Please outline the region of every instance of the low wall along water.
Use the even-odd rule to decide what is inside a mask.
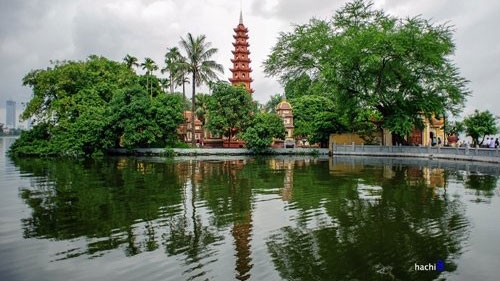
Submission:
[[[338,145],[333,143],[330,148],[330,153],[333,155],[348,155],[367,156],[390,157],[401,157],[424,158],[447,159],[452,160],[475,161],[494,163],[500,163],[500,150],[497,148],[480,148],[458,147],[447,147],[413,146],[392,146],[370,145],[357,145],[353,144],[349,145]]]
[[[202,155],[251,155],[255,154],[252,150],[241,148],[192,148],[188,149],[178,148],[173,148],[170,152],[177,156]],[[269,148],[266,153],[274,155],[328,155],[329,153],[328,148]],[[113,149],[109,151],[113,154],[117,154],[124,155],[128,154],[151,155],[164,155],[169,153],[165,148],[139,148],[131,150],[123,149]]]

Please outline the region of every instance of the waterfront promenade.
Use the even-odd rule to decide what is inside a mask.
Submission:
[[[500,149],[486,148],[452,147],[441,147],[437,146],[433,147],[425,146],[391,146],[369,145],[357,145],[353,144],[349,145],[338,145],[334,143],[330,148],[330,153],[333,155],[360,156],[394,157],[424,158],[435,159],[441,159],[467,161],[476,161],[500,164]]]

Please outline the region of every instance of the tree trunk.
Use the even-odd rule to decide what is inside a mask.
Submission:
[[[147,92],[149,92],[149,75],[146,73],[147,80],[146,87]]]
[[[174,83],[173,79],[173,75],[171,73],[170,75],[170,93],[173,94],[174,90],[174,86],[173,82]]]
[[[191,109],[192,109],[191,119],[191,123],[192,127],[191,130],[192,134],[192,138],[191,142],[193,147],[197,146],[196,145],[195,132],[195,83],[195,76],[196,74],[193,70],[192,77],[192,105]]]
[[[186,82],[184,80],[184,74],[183,76],[182,87],[183,95],[183,99],[184,103],[186,99],[185,90],[185,84]]]

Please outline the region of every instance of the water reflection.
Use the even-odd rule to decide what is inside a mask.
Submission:
[[[130,257],[149,252],[158,252],[175,265],[178,274],[164,278],[180,277],[190,280],[227,279],[249,280],[259,271],[277,273],[281,278],[291,280],[432,280],[439,276],[440,272],[414,272],[414,263],[433,263],[440,259],[445,261],[446,271],[450,272],[456,269],[455,261],[461,252],[471,226],[465,215],[465,205],[462,199],[447,192],[448,184],[463,182],[466,189],[474,190],[479,203],[487,202],[496,193],[497,175],[479,174],[430,163],[404,163],[396,161],[366,162],[366,160],[338,159],[327,160],[282,158],[197,161],[180,161],[125,158],[98,161],[83,161],[32,159],[16,159],[15,164],[31,184],[20,189],[20,196],[31,209],[31,215],[22,220],[24,238],[39,238],[67,242],[64,248],[51,257],[51,261],[66,260],[81,256],[104,259],[108,253],[123,252],[123,257]],[[268,212],[291,218],[285,221],[277,217],[263,235],[265,241],[255,241],[255,228],[260,222],[254,215],[262,204],[257,198],[270,198],[273,203]],[[255,268],[256,263],[267,258],[274,262],[263,268]],[[258,250],[261,243],[268,251]],[[217,270],[223,266],[234,270]]]
[[[298,196],[310,191],[311,185],[297,184],[304,181],[321,178],[316,169],[307,169],[304,175],[294,178],[293,198],[292,203],[302,217],[310,216],[311,210],[323,209],[333,219],[333,223],[312,226],[304,224],[305,220],[299,220],[295,226],[282,228],[269,237],[267,243],[276,266],[284,279],[295,280],[434,280],[440,272],[416,272],[412,269],[415,263],[434,263],[439,259],[445,260],[446,271],[452,271],[456,268],[454,260],[460,252],[461,244],[467,236],[469,223],[465,217],[464,205],[459,199],[451,197],[444,192],[444,170],[430,170],[426,167],[392,166],[379,167],[345,162],[332,164],[329,170],[337,176],[328,186],[314,186],[314,196]],[[375,187],[376,197],[364,198],[367,187]]]

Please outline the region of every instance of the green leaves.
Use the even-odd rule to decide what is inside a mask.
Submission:
[[[168,142],[173,142],[176,138],[176,128],[182,121],[182,98],[178,95],[162,95],[152,98],[149,97],[143,88],[136,87],[117,94],[111,102],[108,111],[111,117],[110,124],[115,136],[119,137],[121,145],[128,148],[141,147],[149,147],[153,145],[163,146]]]
[[[25,132],[11,149],[11,154],[33,156],[89,156],[121,145],[128,147],[150,146],[156,144],[163,146],[169,142],[174,142],[177,138],[176,129],[182,120],[183,101],[179,95],[156,95],[161,91],[151,85],[157,85],[157,77],[147,75],[143,84],[142,77],[138,77],[127,65],[109,60],[102,57],[92,56],[86,61],[59,62],[44,70],[37,70],[27,73],[22,82],[33,89],[33,96],[23,113],[23,118],[33,118],[36,125],[32,131]],[[151,87],[151,95],[145,92],[148,82]],[[131,63],[133,57],[127,58]]]
[[[473,139],[474,145],[480,145],[483,143],[484,139],[487,135],[492,135],[497,133],[497,129],[496,120],[494,116],[491,112],[487,111],[481,112],[476,109],[474,113],[464,118],[464,123],[465,127],[466,135],[471,137]],[[480,142],[479,138],[482,138]]]
[[[241,136],[245,141],[248,148],[258,152],[264,150],[269,147],[272,143],[274,138],[281,139],[285,139],[285,128],[282,120],[279,116],[274,113],[256,113],[253,118],[252,125],[244,130]]]
[[[206,124],[207,128],[213,133],[228,136],[232,136],[233,132],[246,128],[250,125],[252,116],[256,110],[256,107],[249,93],[242,87],[236,87],[222,82],[214,84],[212,89],[213,93],[207,104],[208,116],[208,120]]]
[[[356,114],[375,111],[381,116],[384,127],[399,135],[406,135],[415,126],[419,126],[422,115],[442,114],[445,110],[455,114],[460,111],[469,93],[467,86],[468,81],[459,75],[459,70],[451,60],[455,48],[452,36],[452,27],[446,25],[435,25],[420,17],[402,19],[391,16],[380,10],[373,9],[373,2],[357,0],[344,5],[330,20],[312,19],[308,24],[297,26],[290,33],[281,33],[277,43],[264,64],[267,75],[279,77],[285,87],[287,97],[295,98],[305,94],[328,96],[337,106],[340,116],[348,116],[352,120],[356,119]],[[311,91],[312,87],[317,87],[317,91]]]
[[[327,97],[316,95],[306,95],[290,100],[293,108],[295,130],[294,128],[294,135],[306,138],[312,143],[324,143],[328,142],[329,134],[332,133],[344,132],[347,128],[342,123],[337,110],[332,100]]]

